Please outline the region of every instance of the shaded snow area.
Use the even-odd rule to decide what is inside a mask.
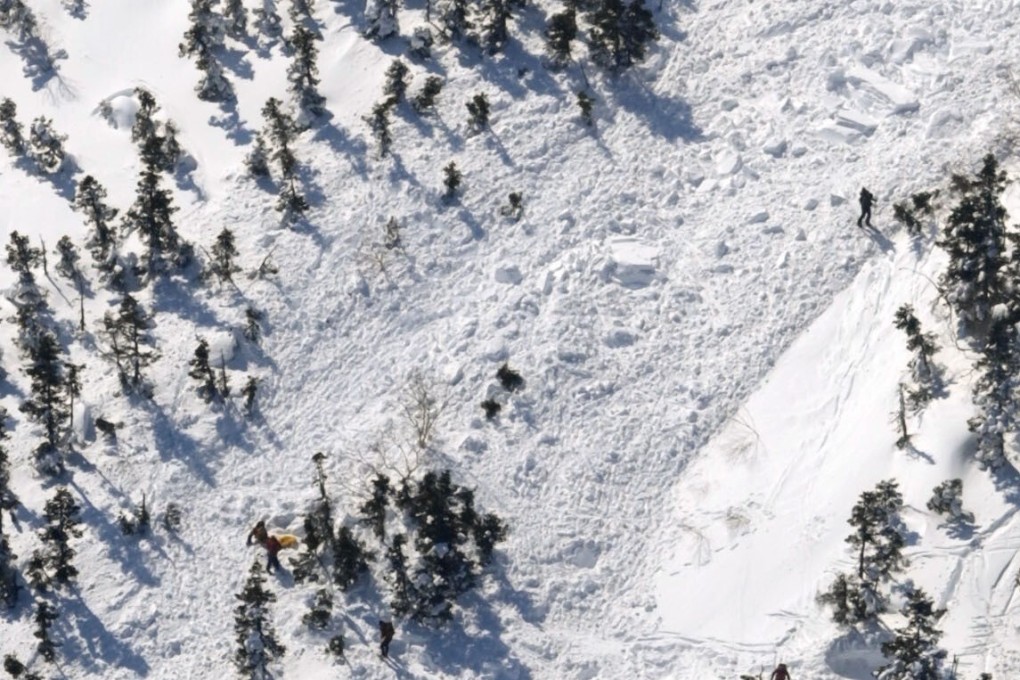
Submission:
[[[272,670],[277,678],[735,678],[785,660],[796,679],[867,678],[881,658],[834,642],[841,635],[814,597],[851,564],[846,520],[860,493],[893,476],[904,492],[910,577],[947,608],[944,643],[967,678],[1020,676],[1016,487],[975,467],[967,428],[974,355],[953,344],[954,326],[932,285],[945,264],[931,232],[913,241],[892,220],[892,205],[918,191],[946,187],[950,172],[972,173],[985,152],[1008,159],[1018,101],[1009,76],[1020,55],[1016,3],[1004,1],[649,2],[662,36],[641,65],[610,79],[586,60],[555,73],[543,66],[545,19],[560,3],[536,1],[520,13],[504,54],[437,43],[431,61],[410,60],[403,39],[365,40],[362,3],[318,0],[320,86],[329,115],[302,134],[295,148],[311,210],[295,229],[280,224],[275,194],[248,177],[244,165],[268,97],[289,100],[282,47],[231,42],[225,71],[237,94],[236,106],[199,101],[193,60],[178,58],[190,3],[102,0],[74,18],[58,0],[28,0],[59,71],[43,79],[31,69],[32,54],[11,33],[0,53],[1,95],[15,100],[22,124],[46,115],[63,135],[74,166],[45,180],[0,151],[0,241],[16,230],[49,249],[48,269],[36,268],[73,362],[84,364],[75,451],[62,481],[82,506],[83,536],[72,541],[81,574],[74,589],[59,591],[59,672],[63,678],[206,678],[234,676],[234,608],[252,562],[265,556],[244,540],[254,521],[304,537],[304,518],[317,494],[312,454],[322,451],[336,517],[368,536],[356,519],[374,473],[446,468],[511,529],[477,591],[462,598],[451,623],[437,630],[399,619],[389,662],[378,658],[378,619],[390,617],[380,558],[367,582],[336,598],[335,625],[347,642],[345,666],[325,654],[326,637],[301,623],[315,590],[283,574],[269,578],[271,619],[288,653]],[[159,120],[174,122],[188,160],[167,178],[181,235],[207,254],[224,226],[234,232],[242,268],[235,287],[176,277],[139,290],[138,299],[155,314],[152,400],[124,394],[98,328],[119,300],[92,272],[79,333],[77,290],[54,271],[53,245],[66,233],[81,247],[87,231],[70,204],[75,182],[91,173],[123,214],[132,204],[141,163],[131,137],[139,85],[156,96]],[[13,486],[23,504],[3,526],[24,570],[55,486],[30,464],[41,431],[17,409],[30,390],[11,323],[0,324]],[[907,302],[944,346],[950,392],[911,421],[915,450],[898,451],[892,417],[910,356],[892,315]],[[421,118],[406,104],[394,113],[392,154],[381,159],[365,119],[382,96],[384,73],[395,56],[404,56],[413,94],[430,74],[444,78],[436,115]],[[416,454],[404,409],[409,379],[417,372],[443,407],[430,449]],[[58,671],[35,657],[33,610],[25,593],[19,609],[0,617],[0,655],[14,653],[47,676]],[[144,495],[157,515],[172,501],[183,509],[181,530],[140,540],[122,535],[115,521]],[[208,341],[213,366],[228,371],[234,396],[226,406],[205,404],[187,370],[200,336]],[[964,479],[963,506],[976,516],[971,532],[951,532],[925,507],[933,486],[953,476]],[[480,92],[491,102],[490,128],[472,131],[464,104]],[[855,227],[860,187],[877,195],[873,232]],[[574,99],[586,78],[596,99],[594,128],[585,127]],[[464,176],[459,198],[443,200],[443,167],[454,160]],[[241,336],[248,305],[265,313],[258,347]],[[239,393],[247,376],[259,378],[257,415],[246,418]],[[506,362],[525,379],[523,390],[505,392],[494,374]],[[3,318],[13,317],[14,272],[2,267]],[[423,22],[423,2],[400,14],[403,36]],[[384,247],[389,218],[400,224],[400,248]],[[524,197],[520,220],[505,211],[511,191]],[[99,416],[118,425],[115,440],[94,429]],[[503,407],[491,421],[479,405],[487,398]],[[280,270],[274,277],[248,276],[269,261]]]

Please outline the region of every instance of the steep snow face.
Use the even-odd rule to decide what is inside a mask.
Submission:
[[[97,281],[85,303],[86,333],[73,333],[79,302],[69,281],[40,273],[74,360],[87,364],[72,487],[82,500],[87,535],[76,546],[83,573],[59,631],[67,677],[207,677],[223,673],[234,651],[232,614],[251,559],[242,539],[257,517],[279,531],[297,531],[314,492],[311,454],[324,450],[338,509],[352,522],[372,471],[447,466],[513,528],[493,575],[444,632],[399,623],[393,671],[375,656],[376,622],[388,609],[379,589],[367,587],[340,607],[351,672],[361,677],[652,678],[747,672],[782,655],[798,677],[867,676],[826,644],[836,636],[813,596],[845,562],[844,522],[856,496],[880,478],[899,477],[913,511],[917,578],[953,608],[946,643],[972,668],[1008,675],[1017,656],[998,623],[1009,620],[1011,510],[985,477],[965,464],[968,364],[958,360],[953,393],[918,420],[918,458],[894,452],[888,418],[907,359],[891,315],[905,301],[929,310],[939,258],[896,233],[890,203],[938,185],[952,168],[962,171],[1014,131],[1007,66],[1017,60],[1012,3],[673,3],[657,10],[661,38],[642,67],[610,80],[586,66],[551,74],[541,64],[543,5],[525,9],[504,56],[439,44],[432,62],[410,62],[412,93],[433,73],[445,78],[436,116],[422,118],[403,105],[393,118],[393,154],[381,159],[365,122],[401,41],[372,44],[358,34],[362,19],[352,3],[318,1],[320,85],[331,117],[303,133],[296,149],[311,210],[307,225],[287,230],[273,209],[276,196],[247,177],[243,165],[268,97],[288,99],[282,46],[231,44],[226,72],[237,93],[237,103],[220,106],[195,99],[196,68],[177,56],[189,4],[116,0],[90,5],[84,19],[68,16],[57,0],[30,2],[60,70],[53,77],[3,79],[23,123],[51,116],[80,172],[42,180],[8,157],[0,158],[0,237],[18,229],[52,246],[63,233],[83,242],[82,218],[68,208],[75,180],[94,174],[122,212],[132,204],[140,163],[130,137],[138,85],[151,90],[190,158],[166,183],[174,189],[180,233],[208,251],[223,226],[234,230],[246,274],[269,260],[281,270],[276,278],[237,276],[237,287],[166,283],[140,296],[157,314],[153,402],[123,396],[96,331],[116,299]],[[32,551],[48,489],[28,463],[38,433],[16,410],[27,387],[9,324],[0,329],[12,389],[1,399],[11,414],[15,488],[25,503],[11,538],[23,564]],[[312,591],[283,578],[273,583],[275,623],[289,649],[281,677],[316,678],[336,675],[321,638],[300,623]],[[238,389],[247,375],[259,377],[259,419],[245,419],[238,404],[210,411],[186,371],[199,336],[207,339]],[[944,535],[924,509],[925,493],[949,475],[965,477],[964,504],[976,514],[984,549]],[[427,375],[445,405],[431,452],[410,457],[402,406],[409,374]],[[173,501],[186,509],[181,535],[136,543],[119,535],[114,519],[144,495],[159,508]],[[34,645],[26,609],[0,641],[0,652],[27,655]],[[863,184],[878,196],[874,234],[856,230],[856,196]],[[490,129],[472,133],[464,103],[480,92],[492,103]],[[265,312],[261,349],[239,340],[247,305]],[[443,201],[442,168],[453,160],[465,174],[457,201]],[[505,394],[493,374],[507,360],[527,381],[523,392]],[[0,55],[0,73],[17,74],[30,65],[26,51],[11,43]],[[573,93],[588,85],[596,100],[594,129],[582,125]],[[119,424],[116,445],[93,432],[97,414]],[[525,212],[517,222],[502,214],[509,192],[521,192]],[[382,247],[389,217],[401,224],[402,251]],[[478,403],[490,397],[504,404],[496,422],[485,421]],[[415,8],[400,18],[404,36],[424,19]]]

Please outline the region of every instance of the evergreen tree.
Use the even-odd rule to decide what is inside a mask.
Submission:
[[[47,549],[43,556],[43,562],[49,582],[65,585],[77,579],[78,571],[71,561],[77,552],[70,545],[70,539],[83,536],[79,518],[80,508],[66,488],[59,487],[52,498],[46,502],[44,514],[47,523],[41,532],[41,538]]]
[[[977,440],[976,456],[981,466],[995,469],[1007,462],[1007,454],[1018,430],[1018,380],[1020,376],[1020,337],[1016,325],[1004,319],[995,319],[990,327],[983,352],[975,366],[979,372],[979,376],[973,387],[973,399],[979,413],[968,421],[969,430],[975,433]]]
[[[189,244],[181,240],[171,217],[178,209],[173,203],[172,193],[162,187],[162,178],[154,168],[146,167],[142,172],[137,187],[136,201],[126,214],[122,226],[125,233],[137,232],[147,249],[145,271],[149,279],[173,269],[182,270],[191,260],[191,250]]]
[[[64,367],[65,370],[64,375],[63,392],[67,400],[67,405],[66,409],[67,417],[63,439],[65,441],[71,441],[73,434],[73,420],[75,399],[80,396],[83,385],[80,378],[80,373],[84,365],[65,362]]]
[[[956,478],[943,482],[934,488],[932,497],[927,504],[927,508],[932,511],[943,515],[947,515],[950,522],[960,522],[973,523],[974,515],[963,510],[961,497],[963,484],[961,479]]]
[[[476,131],[480,131],[488,127],[490,109],[487,97],[484,93],[478,93],[470,101],[466,103],[466,107],[469,113],[469,125]]]
[[[89,250],[96,268],[106,274],[111,273],[115,263],[116,235],[111,223],[117,216],[117,210],[106,205],[105,201],[107,193],[104,187],[89,174],[77,184],[73,207],[84,216],[86,224],[91,230],[85,245]]]
[[[436,98],[441,92],[443,85],[443,80],[437,76],[428,76],[426,79],[422,89],[415,97],[412,104],[413,108],[420,114],[424,114],[435,109]]]
[[[251,150],[245,158],[245,164],[250,174],[254,177],[270,177],[269,160],[269,151],[262,133],[257,133]]]
[[[882,652],[891,662],[877,670],[875,675],[878,680],[947,680],[946,670],[943,665],[948,653],[937,645],[943,633],[935,627],[945,613],[946,609],[935,609],[934,604],[920,588],[911,588],[903,612],[907,622],[905,626],[896,630],[894,639],[882,644]]]
[[[490,54],[496,54],[502,50],[509,38],[509,22],[512,17],[512,10],[524,7],[524,0],[481,0],[480,6],[481,14],[481,42]]]
[[[217,59],[217,54],[223,50],[226,31],[223,18],[214,11],[214,0],[192,0],[192,9],[189,15],[190,25],[184,36],[184,41],[179,46],[179,57],[190,56],[196,58],[196,65],[203,74],[202,78],[195,88],[199,98],[206,101],[222,101],[232,96],[232,88],[224,76],[222,67]]]
[[[17,659],[14,655],[9,654],[4,657],[3,669],[9,674],[17,680],[42,680],[42,676],[36,673],[29,671],[26,666]]]
[[[133,389],[146,388],[142,369],[152,364],[160,356],[152,347],[152,340],[148,331],[153,327],[152,318],[130,294],[124,294],[116,316],[108,312],[104,316],[103,325],[106,339],[110,346],[110,351],[117,365],[120,378],[123,385]]]
[[[65,235],[58,240],[55,249],[59,259],[55,267],[56,271],[61,275],[73,281],[79,289],[84,282],[78,266],[80,260],[80,256],[77,248],[69,237]]]
[[[275,207],[277,211],[281,213],[281,221],[285,224],[293,224],[303,217],[310,207],[307,201],[298,189],[297,181],[294,177],[290,177],[284,184]]]
[[[36,610],[34,618],[37,630],[32,634],[39,640],[36,646],[37,653],[48,663],[54,663],[56,659],[56,649],[58,645],[53,641],[50,635],[50,629],[55,621],[59,618],[55,608],[50,603],[43,599],[37,599],[36,604]]]
[[[448,165],[444,167],[444,184],[445,190],[443,198],[447,201],[451,201],[455,199],[462,182],[462,175],[456,165],[452,160]]]
[[[254,411],[256,406],[255,402],[258,386],[258,379],[253,376],[248,376],[247,380],[241,391],[241,393],[244,398],[244,408],[247,414],[251,415]]]
[[[398,7],[398,0],[367,0],[364,17],[365,21],[364,35],[369,38],[381,40],[399,33],[399,27],[397,15]]]
[[[361,575],[368,571],[368,561],[371,556],[362,542],[356,538],[350,528],[342,525],[336,529],[334,541],[331,547],[333,561],[332,578],[335,585],[346,592],[360,579]]]
[[[311,628],[319,630],[324,630],[329,626],[332,614],[333,600],[332,596],[327,589],[321,588],[316,591],[308,612],[302,618],[302,622]]]
[[[440,22],[448,39],[456,41],[468,36],[475,26],[471,17],[472,13],[470,0],[443,0],[439,6]]]
[[[582,119],[589,128],[594,125],[593,113],[594,99],[581,89],[576,92],[576,101],[581,113]]]
[[[139,87],[133,90],[138,103],[138,108],[135,114],[135,119],[132,125],[132,141],[140,146],[148,140],[159,136],[159,130],[155,115],[160,109],[153,95],[146,89]]]
[[[262,334],[261,325],[264,315],[262,312],[249,305],[245,310],[245,327],[243,331],[244,337],[250,342],[256,345],[260,344],[261,334]]]
[[[25,154],[27,150],[26,143],[22,133],[22,126],[17,120],[17,107],[14,101],[9,98],[5,98],[0,101],[0,142],[12,155],[21,156]]]
[[[256,559],[251,566],[249,576],[242,591],[235,596],[240,602],[235,611],[235,622],[234,626],[238,647],[234,656],[234,662],[241,675],[252,680],[267,680],[270,676],[269,666],[272,662],[280,660],[287,650],[279,641],[270,619],[269,605],[276,601],[276,595],[264,588],[265,581],[260,563]]]
[[[63,362],[61,356],[61,348],[55,335],[49,331],[44,331],[39,338],[38,345],[30,350],[29,365],[25,370],[31,381],[31,396],[21,404],[20,410],[28,415],[31,420],[44,428],[44,440],[35,450],[36,463],[39,470],[55,475],[65,470],[59,449],[64,442],[64,424],[70,416],[63,398],[66,387]]]
[[[386,100],[395,105],[403,101],[406,97],[407,83],[406,79],[409,73],[408,67],[399,58],[393,60],[387,70],[385,76],[384,94],[386,95]]]
[[[231,230],[224,228],[217,237],[215,244],[211,247],[212,261],[209,266],[209,274],[217,277],[220,281],[233,283],[233,275],[242,269],[233,262],[238,253],[235,246],[234,236]]]
[[[311,29],[315,27],[315,22],[312,4],[312,0],[290,0],[290,7],[288,13],[291,20],[294,24],[304,24],[307,28]]]
[[[371,498],[360,507],[361,521],[369,525],[377,539],[384,542],[386,537],[386,522],[387,510],[392,490],[388,476],[380,473],[375,476],[372,482]]]
[[[577,38],[578,30],[576,8],[568,5],[564,10],[551,16],[546,31],[546,45],[551,65],[555,68],[562,68],[568,64],[572,57],[572,43]]]
[[[3,531],[3,512],[12,510],[20,504],[18,497],[10,486],[10,461],[6,446],[2,443],[9,438],[6,423],[8,414],[5,408],[0,407],[0,535]]]
[[[242,0],[225,0],[223,8],[223,16],[228,34],[235,39],[242,40],[247,34],[247,11]]]
[[[651,12],[644,5],[644,0],[631,0],[627,4],[622,0],[599,0],[598,5],[588,18],[592,26],[590,33],[590,50],[592,61],[611,72],[619,72],[645,59],[648,44],[659,38]]]
[[[297,126],[292,116],[282,110],[282,105],[280,101],[274,98],[269,98],[261,111],[265,122],[263,136],[271,146],[271,159],[278,164],[281,176],[285,180],[295,177],[298,164],[291,147],[295,140],[297,131]]]
[[[904,503],[895,480],[887,480],[879,483],[873,491],[863,492],[848,521],[855,530],[845,541],[856,551],[857,567],[853,575],[840,575],[829,591],[818,598],[822,602],[834,607],[834,621],[842,625],[873,624],[888,607],[888,598],[879,588],[907,563],[901,552],[905,543],[898,514]]]
[[[368,124],[375,139],[378,145],[380,157],[385,157],[389,152],[392,142],[392,137],[389,125],[389,115],[391,108],[391,100],[385,100],[374,105],[371,116],[365,119]]]
[[[64,165],[65,155],[63,144],[67,137],[59,134],[54,130],[50,119],[40,116],[33,121],[30,130],[29,145],[31,155],[37,166],[47,173],[54,174],[61,170]]]
[[[973,180],[954,175],[953,182],[960,194],[960,201],[950,214],[942,238],[936,243],[949,254],[949,263],[939,282],[950,304],[957,313],[962,327],[980,339],[985,336],[992,320],[993,310],[997,305],[1007,304],[1009,320],[1016,321],[1017,311],[1005,274],[1007,262],[1007,213],[1000,200],[1007,183],[1006,173],[1000,170],[995,157],[990,154],[985,157],[982,169]]]
[[[316,43],[321,37],[301,23],[296,23],[289,40],[289,45],[294,54],[287,74],[290,85],[289,89],[297,106],[307,118],[317,118],[324,113],[325,98],[317,90],[319,84],[317,60],[318,50]]]
[[[189,363],[190,369],[188,375],[199,383],[198,394],[208,403],[215,399],[219,399],[219,393],[217,389],[215,376],[209,362],[209,348],[206,340],[200,338],[199,343],[194,352],[194,356]]]
[[[260,0],[260,6],[252,11],[255,17],[254,28],[261,38],[259,43],[266,47],[279,40],[282,35],[282,19],[276,9],[277,5],[275,0]]]
[[[907,349],[915,354],[910,361],[911,374],[917,387],[909,392],[910,405],[916,410],[922,409],[934,396],[942,391],[942,370],[934,361],[933,357],[940,350],[935,334],[922,332],[921,326],[911,305],[905,304],[896,311],[895,326],[907,334]]]
[[[18,276],[20,286],[35,286],[36,282],[32,269],[42,261],[43,253],[41,249],[32,247],[27,236],[22,235],[17,231],[12,231],[10,235],[10,242],[6,247],[8,265]]]
[[[0,528],[0,605],[9,610],[14,608],[17,604],[21,587],[18,582],[18,574],[15,561],[17,556],[10,547],[8,536]]]

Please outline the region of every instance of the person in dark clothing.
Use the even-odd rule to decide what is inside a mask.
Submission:
[[[254,538],[259,544],[264,546],[268,538],[268,533],[264,521],[259,521],[251,531],[248,536],[245,545],[250,546]]]
[[[875,197],[865,188],[862,188],[859,199],[861,210],[861,214],[857,222],[857,227],[862,227],[862,221],[871,229],[871,212]]]
[[[269,536],[263,544],[267,552],[267,562],[266,569],[267,573],[272,573],[283,569],[278,559],[277,555],[282,546],[279,540],[274,536]]]
[[[771,675],[770,680],[791,680],[791,677],[787,669],[787,667],[784,663],[780,663]]]
[[[388,652],[390,644],[395,634],[395,630],[392,622],[379,620],[379,625],[381,640],[380,650],[381,654],[384,658],[388,657]]]

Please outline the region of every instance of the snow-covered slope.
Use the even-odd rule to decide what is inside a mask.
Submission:
[[[970,369],[959,360],[951,394],[917,422],[919,459],[897,452],[889,418],[907,358],[891,314],[909,301],[948,339],[949,330],[931,306],[939,256],[897,234],[889,206],[1006,146],[1015,100],[1006,77],[1017,56],[1015,6],[1009,2],[664,3],[655,16],[663,36],[643,65],[613,80],[584,67],[597,98],[595,130],[581,125],[573,93],[584,84],[579,68],[551,74],[542,65],[542,17],[559,9],[547,2],[525,9],[505,56],[438,46],[433,62],[411,63],[414,91],[431,72],[446,79],[436,118],[419,119],[408,108],[395,117],[393,154],[380,160],[363,118],[382,97],[383,74],[403,43],[364,41],[358,3],[319,1],[321,88],[332,118],[303,135],[296,155],[310,170],[310,224],[294,231],[281,226],[271,196],[245,176],[243,161],[268,96],[286,99],[286,56],[250,51],[228,73],[238,93],[236,111],[195,99],[196,69],[176,51],[187,24],[188,2],[97,1],[83,20],[66,15],[57,0],[30,1],[50,48],[68,53],[49,80],[18,78],[24,62],[13,47],[0,53],[1,94],[15,99],[21,121],[50,115],[84,174],[97,176],[121,211],[131,205],[140,164],[130,138],[133,87],[150,89],[196,166],[175,185],[181,234],[207,249],[223,226],[234,230],[246,273],[271,254],[281,273],[267,280],[238,277],[239,289],[164,284],[142,296],[158,313],[153,403],[124,397],[95,332],[113,297],[97,283],[83,336],[67,331],[73,358],[87,366],[80,450],[67,480],[84,507],[80,588],[63,599],[61,668],[69,678],[204,677],[233,672],[233,607],[253,556],[243,537],[258,517],[280,530],[297,530],[314,493],[311,454],[327,452],[331,488],[343,513],[355,513],[371,470],[403,467],[395,445],[407,435],[400,408],[410,374],[420,370],[446,403],[426,465],[447,466],[512,526],[493,575],[447,631],[399,623],[392,668],[377,659],[375,625],[386,605],[372,589],[340,606],[350,666],[338,671],[300,620],[312,591],[283,577],[273,582],[275,623],[289,649],[281,677],[660,678],[728,677],[785,658],[798,678],[867,677],[827,645],[836,635],[813,596],[845,562],[845,519],[858,494],[881,478],[900,478],[918,534],[911,574],[951,609],[946,643],[969,673],[987,669],[1005,678],[1018,667],[1011,629],[1011,504],[965,458]],[[71,183],[41,181],[0,156],[0,239],[13,230],[41,235],[50,249],[63,233],[81,242],[85,229],[67,202]],[[22,562],[30,554],[49,487],[28,465],[36,430],[16,412],[26,384],[8,325],[0,328],[13,387],[2,400],[11,413],[15,487],[25,505],[12,539]],[[210,411],[186,371],[199,335],[225,355],[236,392],[245,374],[260,377],[259,418],[247,421],[238,406]],[[923,507],[932,485],[949,475],[964,477],[978,542],[948,539]],[[144,495],[159,508],[172,501],[186,508],[182,535],[137,542],[121,536],[113,520]],[[0,652],[32,658],[30,609],[1,621]],[[248,303],[266,313],[262,349],[234,343]],[[856,194],[862,184],[877,194],[876,237],[855,229]],[[77,301],[70,283],[41,276],[57,314],[73,323]],[[492,102],[491,130],[470,133],[464,103],[480,91]],[[452,160],[465,174],[464,194],[452,206],[442,202],[442,167]],[[505,360],[522,373],[527,387],[513,396],[501,392],[493,374]],[[115,447],[91,431],[96,414],[123,423]],[[380,247],[389,217],[401,222],[404,253]],[[509,192],[522,192],[526,212],[517,223],[499,214]],[[486,422],[478,403],[492,395],[506,402],[497,422]],[[114,107],[116,126],[98,115],[102,100]],[[402,18],[405,34],[421,18],[417,8]]]

